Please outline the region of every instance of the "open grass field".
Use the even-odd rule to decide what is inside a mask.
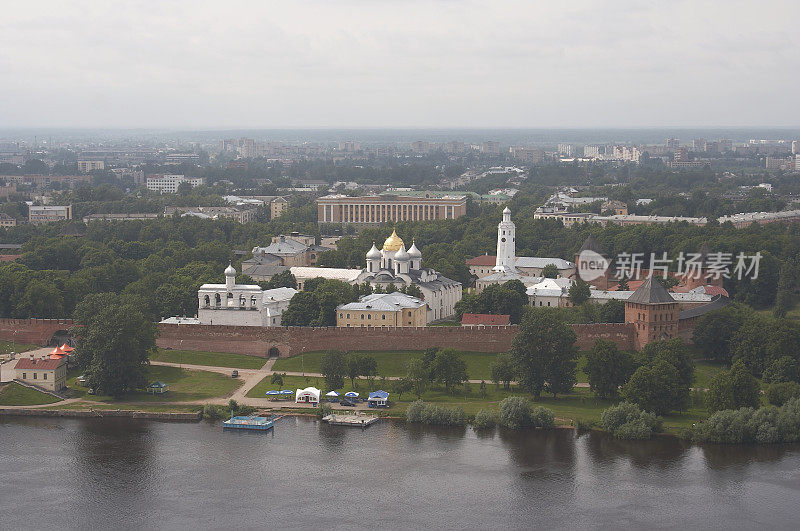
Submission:
[[[695,360],[695,378],[693,386],[696,388],[705,389],[709,388],[711,381],[718,373],[727,369],[727,367],[722,363],[704,360]]]
[[[120,399],[99,395],[89,395],[87,389],[78,385],[76,379],[79,375],[77,371],[70,371],[66,385],[71,389],[72,396],[95,402],[103,402],[113,404],[117,407],[123,407],[119,404],[138,402],[177,402],[201,400],[226,396],[230,394],[241,385],[241,381],[222,374],[206,371],[198,371],[183,369],[177,367],[151,366],[149,370],[148,383],[158,380],[169,384],[169,392],[159,395],[149,394],[142,390],[131,393]]]
[[[420,351],[353,351],[354,354],[369,355],[376,359],[379,374],[386,377],[401,376],[406,375],[406,363],[413,358],[421,358],[424,353]],[[287,358],[278,358],[272,369],[277,372],[295,372],[320,373],[320,362],[325,353],[321,351],[315,351]],[[490,366],[498,354],[493,353],[471,352],[462,352],[461,356],[467,366],[467,373],[470,379],[483,379],[490,381]]]
[[[58,402],[59,398],[25,387],[14,382],[11,382],[0,388],[0,406],[23,406],[47,404]]]
[[[197,351],[179,350],[169,350],[159,349],[156,355],[151,358],[152,360],[172,363],[234,368],[243,369],[259,369],[266,363],[267,359],[257,357],[237,354]]]
[[[11,341],[4,340],[0,340],[0,355],[5,354],[9,354],[12,352],[21,353],[19,352],[24,352],[38,348],[36,345],[30,344],[19,343]]]

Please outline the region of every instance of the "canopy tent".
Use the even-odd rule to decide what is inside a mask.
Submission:
[[[339,395],[340,394],[335,391],[331,391],[325,394],[326,397],[338,397]]]
[[[291,389],[284,389],[286,390],[281,390],[280,393],[282,395],[291,395],[295,394],[295,392],[290,390]]]
[[[272,390],[271,391],[267,391],[266,394],[268,396],[276,396],[281,395],[281,393],[280,391]]]
[[[50,359],[60,359],[67,355],[68,355],[68,353],[62,350],[61,347],[57,347],[50,351],[49,356]]]
[[[169,385],[166,383],[160,381],[156,381],[151,384],[147,387],[147,392],[154,394],[163,394],[169,390]]]
[[[381,390],[369,393],[368,402],[370,407],[386,407],[388,404],[388,392]]]
[[[69,353],[75,350],[73,347],[71,347],[65,343],[59,347],[61,350],[67,353]]]
[[[314,387],[309,387],[304,389],[297,389],[295,395],[296,399],[296,403],[319,403],[320,395],[321,391]]]
[[[360,393],[351,391],[352,392],[348,392],[343,396],[350,398],[358,398]]]

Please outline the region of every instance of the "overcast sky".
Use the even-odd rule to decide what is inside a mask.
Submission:
[[[0,15],[0,127],[116,127],[241,128],[302,127],[639,127],[662,126],[800,126],[800,0],[720,1],[412,1],[394,0],[275,2],[198,1],[71,2],[8,2]]]

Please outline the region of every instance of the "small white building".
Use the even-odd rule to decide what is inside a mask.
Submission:
[[[294,289],[285,287],[268,290],[262,290],[258,285],[240,284],[235,283],[236,270],[230,264],[225,270],[225,284],[203,284],[198,291],[198,299],[199,303],[198,316],[199,324],[207,325],[254,326],[281,326],[281,314],[286,310],[292,297],[298,292]]]
[[[296,389],[296,403],[312,403],[319,404],[321,391],[314,387],[310,387],[303,389]]]
[[[177,193],[180,184],[187,183],[193,188],[203,184],[203,178],[199,177],[195,178],[182,175],[170,174],[155,176],[148,176],[146,180],[146,186],[148,190],[155,191],[162,193]]]

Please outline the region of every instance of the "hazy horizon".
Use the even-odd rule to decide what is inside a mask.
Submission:
[[[5,78],[0,88],[0,128],[226,130],[299,129],[690,129],[759,129],[800,127],[797,88],[800,84],[800,3],[776,0],[762,2],[728,1],[691,2],[589,1],[569,3],[506,1],[369,2],[364,0],[291,4],[276,2],[194,2],[182,0],[152,4],[97,3],[84,0],[69,3],[43,2],[5,6],[0,26],[0,66]]]

